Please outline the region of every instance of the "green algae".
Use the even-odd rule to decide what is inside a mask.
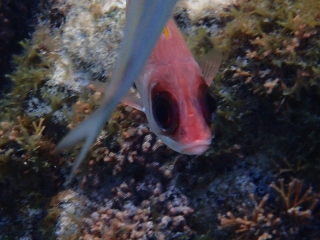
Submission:
[[[48,200],[57,190],[57,184],[56,180],[60,179],[61,175],[55,166],[59,163],[60,157],[53,153],[55,145],[46,127],[50,127],[50,122],[36,115],[32,117],[26,114],[26,108],[28,101],[34,97],[42,98],[42,89],[45,83],[51,76],[51,63],[53,59],[48,57],[47,51],[52,48],[49,43],[49,39],[53,40],[52,35],[43,27],[39,27],[34,34],[34,38],[21,41],[22,51],[20,55],[13,56],[13,63],[16,67],[12,73],[7,75],[7,78],[11,80],[13,84],[12,90],[5,98],[0,100],[0,109],[1,113],[0,120],[0,186],[2,197],[0,202],[2,210],[2,220],[6,218],[8,222],[3,222],[4,226],[8,225],[12,231],[2,230],[2,236],[7,236],[22,237],[27,236],[26,230],[27,226],[37,226],[34,236],[46,233],[50,227],[41,224],[43,218],[45,214],[45,205]],[[49,230],[51,237],[53,230]]]
[[[24,114],[25,103],[31,95],[41,95],[40,89],[44,84],[46,80],[50,78],[50,61],[49,59],[37,43],[43,40],[35,37],[33,40],[25,40],[20,42],[23,49],[23,54],[13,56],[13,63],[17,66],[13,73],[6,75],[13,83],[13,89],[4,100],[1,101],[1,105],[0,107],[3,114],[1,116],[1,134],[0,138],[2,147],[4,147],[11,142],[15,142],[21,146],[21,150],[25,151],[27,158],[33,158],[35,152],[44,147],[46,141],[42,135],[44,128],[43,123],[44,119],[32,118]],[[34,35],[37,36],[43,31],[40,27]],[[51,145],[48,143],[47,148]],[[39,125],[35,122],[39,121]]]
[[[320,96],[320,80],[318,72],[319,63],[320,5],[320,1],[290,1],[286,0],[268,1],[251,0],[243,2],[229,8],[221,17],[221,28],[210,39],[213,45],[225,54],[225,60],[221,67],[222,71],[216,78],[213,90],[219,101],[219,107],[217,111],[218,118],[215,124],[216,136],[213,147],[216,152],[229,148],[234,144],[239,143],[250,152],[256,152],[262,150],[269,152],[272,156],[285,155],[291,159],[302,158],[306,159],[310,162],[320,162],[318,149],[320,145],[320,140],[316,137],[319,133],[319,110],[316,106]]]

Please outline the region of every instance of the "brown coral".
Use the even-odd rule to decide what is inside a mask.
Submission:
[[[311,185],[303,194],[302,188],[303,190],[303,181],[294,178],[288,184],[287,191],[285,188],[284,179],[278,179],[279,186],[274,183],[270,185],[273,189],[279,193],[281,197],[285,204],[285,209],[287,214],[291,215],[292,217],[305,218],[312,218],[312,211],[317,204],[319,200],[317,196],[313,193]]]

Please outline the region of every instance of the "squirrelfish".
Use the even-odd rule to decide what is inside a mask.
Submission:
[[[187,45],[172,19],[169,18],[176,1],[170,0],[133,0],[127,7],[127,16],[123,39],[121,44],[120,51],[111,80],[105,90],[104,98],[100,106],[83,122],[63,138],[57,147],[58,150],[72,147],[79,141],[86,140],[73,166],[72,172],[67,182],[71,180],[75,172],[115,107],[120,100],[145,112],[150,128],[163,142],[176,151],[187,154],[201,154],[206,150],[211,142],[211,130],[209,125],[216,107],[216,102],[210,93],[209,88],[220,63],[220,57],[212,61],[203,61],[203,72],[190,52]],[[129,93],[125,95],[134,82],[141,98],[137,98]]]
[[[185,154],[201,154],[207,149],[211,142],[211,132],[210,123],[212,122],[216,108],[216,102],[214,98],[210,93],[209,86],[212,82],[221,60],[221,56],[216,52],[211,52],[204,58],[213,57],[210,59],[202,60],[204,69],[202,72],[197,62],[194,59],[185,41],[176,26],[173,20],[169,19],[153,51],[146,64],[142,73],[135,82],[136,87],[140,95],[140,109],[145,112],[151,130],[169,147],[178,152]]]

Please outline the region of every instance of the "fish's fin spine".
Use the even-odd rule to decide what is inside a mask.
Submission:
[[[221,64],[222,60],[223,57],[221,52],[213,49],[214,50],[211,50],[199,59],[198,63],[201,70],[204,78],[207,85],[210,86],[214,79],[219,68]]]

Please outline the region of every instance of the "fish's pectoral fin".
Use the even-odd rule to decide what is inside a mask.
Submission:
[[[222,60],[222,53],[219,51],[212,49],[214,50],[211,50],[199,59],[198,63],[206,82],[209,87],[213,81],[216,74],[221,64]]]
[[[131,89],[129,89],[129,90],[122,100],[120,101],[127,105],[137,109],[141,111],[145,111],[144,110],[143,104],[141,98],[138,97],[135,92],[131,92]]]
[[[85,158],[86,155],[92,145],[96,139],[103,126],[105,122],[105,119],[101,117],[103,109],[100,108],[95,112],[88,118],[77,126],[77,127],[68,133],[59,143],[56,147],[56,151],[60,152],[60,151],[69,149],[79,142],[83,140],[85,141],[83,146],[82,146],[81,150],[72,166],[72,170],[66,181],[64,185],[68,185],[75,175],[77,169]]]
[[[129,90],[122,100],[120,101],[127,105],[137,109],[141,111],[145,111],[143,110],[144,108],[141,100],[136,94],[136,93],[131,91],[131,89],[129,89]],[[89,85],[88,86],[91,90],[100,92],[105,93],[107,89],[108,83],[96,81],[91,81]]]
[[[99,91],[97,92],[105,93],[107,89],[108,83],[106,82],[94,81],[90,81],[89,85],[88,83],[88,88],[89,88],[94,91]]]

